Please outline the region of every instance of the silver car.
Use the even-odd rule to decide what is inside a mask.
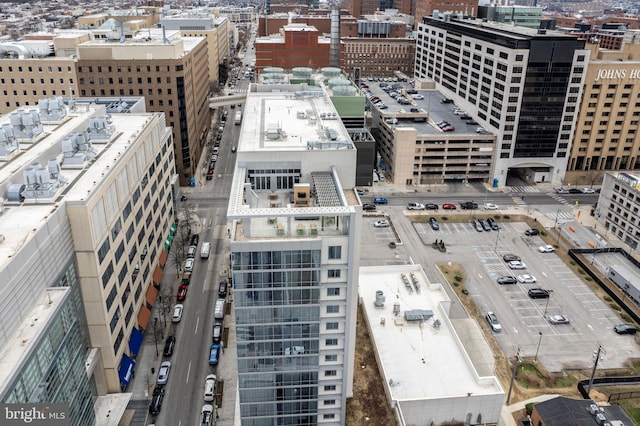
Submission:
[[[169,361],[164,361],[161,365],[160,369],[158,373],[157,384],[160,385],[165,385],[167,384],[170,371],[171,367],[171,362]]]

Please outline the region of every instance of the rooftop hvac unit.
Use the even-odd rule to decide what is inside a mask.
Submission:
[[[383,291],[378,290],[375,294],[375,301],[374,303],[375,307],[380,308],[384,307],[385,297]]]

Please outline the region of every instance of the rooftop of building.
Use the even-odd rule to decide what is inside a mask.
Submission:
[[[443,13],[435,14],[431,17],[423,17],[423,23],[436,23],[456,25],[481,30],[486,33],[492,33],[497,36],[507,36],[513,39],[527,40],[533,38],[544,38],[553,39],[562,38],[575,40],[575,37],[558,30],[532,28],[493,21],[489,21],[485,19],[478,19],[473,17],[465,18],[460,14]]]
[[[330,214],[351,214],[360,203],[353,190],[356,151],[355,146],[329,98],[329,93],[321,87],[302,84],[252,84],[244,105],[235,173],[230,196],[228,216],[232,218],[254,216],[264,222],[264,236],[299,236],[320,235],[333,229],[340,233],[345,232],[341,225],[326,227],[321,217]],[[295,189],[283,184],[284,189],[251,189],[247,187],[248,175],[264,169],[266,174],[299,174],[299,183],[308,185],[307,189]],[[251,224],[251,235],[256,236],[260,222],[253,220]],[[300,218],[304,216],[305,222],[292,227],[291,217]],[[304,201],[299,199],[298,193],[307,191]]]
[[[120,33],[117,29],[112,31],[113,37],[107,38],[100,38],[80,44],[78,48],[88,47],[92,48],[103,47],[106,49],[113,49],[117,47],[127,48],[132,46],[137,47],[143,46],[150,47],[175,46],[181,44],[184,48],[176,54],[180,55],[189,52],[196,46],[204,40],[204,37],[189,36],[182,36],[180,30],[164,30],[160,28],[147,28],[126,35],[131,36],[125,38],[123,43],[120,39]]]
[[[35,349],[41,334],[45,332],[52,318],[55,316],[70,288],[66,287],[49,287],[42,295],[38,302],[33,307],[27,317],[28,319],[16,332],[8,341],[0,351],[0,395],[4,395],[10,389],[6,388],[14,381],[13,375],[23,370],[18,367],[28,359],[30,353]]]
[[[494,362],[493,355],[477,323],[472,318],[453,319],[448,316],[451,302],[442,285],[430,283],[420,265],[386,265],[360,268],[358,291],[380,364],[381,373],[389,391],[391,400],[410,400],[454,397],[504,394],[504,390],[494,375]]]
[[[66,115],[58,120],[42,121],[42,132],[32,137],[20,136],[18,149],[15,145],[5,148],[0,142],[0,201],[5,200],[4,205],[0,204],[0,234],[5,239],[0,246],[0,269],[4,268],[41,227],[47,226],[49,216],[66,203],[84,203],[114,167],[136,137],[139,131],[155,117],[162,115],[158,113],[140,113],[118,114],[114,112],[125,112],[132,106],[143,108],[144,102],[140,105],[140,98],[131,98],[129,105],[123,100],[111,99],[110,110],[115,113],[108,115],[106,106],[80,102],[71,111],[65,106]],[[0,117],[0,140],[6,135],[5,130],[10,127],[16,115],[8,114]],[[31,188],[26,181],[39,178],[47,181],[28,195],[22,192]],[[84,145],[85,131],[93,126],[105,139],[100,139],[94,132],[89,145]],[[26,109],[15,111],[25,120],[38,109]],[[57,166],[60,178],[50,178]]]

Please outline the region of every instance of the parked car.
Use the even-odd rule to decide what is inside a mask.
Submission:
[[[502,276],[497,279],[498,284],[503,285],[515,284],[518,282],[517,281],[516,277],[512,276]]]
[[[451,99],[446,98],[442,98],[440,101],[440,103],[445,104],[452,104],[454,101]]]
[[[491,231],[491,227],[489,223],[485,220],[481,218],[479,218],[478,221],[482,227],[485,232],[487,232]]]
[[[485,203],[484,206],[485,210],[497,210],[499,208],[498,205],[497,205],[493,203]]]
[[[381,197],[377,197],[375,198],[374,199],[374,204],[379,204],[384,205],[388,204],[388,202],[387,198]]]
[[[536,236],[540,234],[540,231],[537,229],[529,229],[525,231],[525,235],[530,236]]]
[[[194,234],[191,236],[190,245],[197,246],[199,241],[199,234]]]
[[[214,374],[210,374],[206,376],[206,378],[203,398],[205,402],[209,402],[213,401],[215,397],[216,389],[217,376]]]
[[[528,296],[533,299],[544,298],[549,298],[550,292],[550,291],[545,289],[539,288],[528,289]]]
[[[213,406],[210,404],[205,404],[202,408],[200,421],[200,425],[203,426],[209,426],[212,424],[213,414]]]
[[[370,204],[366,203],[364,204],[363,205],[363,211],[374,211],[377,209],[375,204]]]
[[[492,331],[497,332],[501,331],[501,325],[497,317],[493,312],[489,311],[485,316],[485,318],[487,321],[492,330]]]
[[[218,363],[218,358],[220,345],[216,343],[215,343],[210,346],[209,364],[212,365],[217,365]]]
[[[428,203],[426,204],[425,205],[425,209],[428,210],[438,210],[438,205],[434,203]]]
[[[187,256],[187,258],[195,258],[197,247],[194,245],[190,245],[188,249]]]
[[[176,342],[176,340],[175,336],[171,335],[172,336],[169,336],[165,342],[163,353],[163,356],[170,357],[172,354],[174,350]]]
[[[225,280],[219,282],[218,294],[219,298],[226,298],[227,292],[228,282]]]
[[[432,217],[428,219],[430,220],[429,221],[430,225],[433,230],[439,230],[439,225],[436,219]]]
[[[478,208],[478,204],[472,201],[468,201],[464,202],[461,202],[460,205],[462,209],[476,209]]]
[[[634,325],[628,324],[619,324],[613,327],[614,331],[618,334],[626,334],[635,335],[637,331],[637,329]]]
[[[555,251],[555,248],[551,245],[543,245],[538,247],[538,251],[542,253],[550,253]]]
[[[175,323],[180,322],[183,312],[183,308],[184,308],[182,304],[175,304],[174,309],[172,317],[172,322]]]
[[[449,203],[444,203],[442,206],[443,209],[452,210],[456,210],[457,207],[453,204]]]
[[[183,301],[187,298],[186,297],[188,289],[188,286],[184,284],[181,284],[178,289],[177,294],[177,301]]]
[[[553,315],[548,317],[548,321],[552,324],[556,325],[563,324],[569,324],[570,322],[569,318],[564,315]]]
[[[514,254],[506,254],[504,255],[503,256],[503,260],[506,262],[516,261],[520,261],[521,259],[520,257]]]
[[[587,194],[594,194],[596,191],[594,189],[590,188],[583,188],[582,191],[582,193]]]
[[[212,331],[212,343],[218,343],[222,340],[223,328],[223,324],[219,322],[215,322],[213,326]]]
[[[156,386],[153,391],[152,398],[149,405],[149,414],[153,415],[157,415],[161,410],[162,405],[164,397],[164,392],[165,390],[163,386]]]
[[[158,385],[166,385],[168,381],[169,375],[171,368],[171,362],[169,361],[164,361],[162,363],[158,373],[157,382]]]
[[[409,210],[423,210],[425,209],[425,205],[420,203],[412,202],[413,203],[408,203],[407,208]]]
[[[483,232],[483,227],[479,221],[477,220],[472,220],[470,221],[472,225],[477,232]]]
[[[495,219],[491,218],[489,218],[488,217],[487,222],[490,226],[492,230],[499,230],[500,228],[500,227]]]
[[[569,190],[562,188],[558,189],[556,191],[557,194],[568,194],[570,193]]]
[[[580,189],[576,188],[570,188],[569,191],[570,194],[580,194],[583,192]]]
[[[374,223],[374,227],[379,228],[389,227],[390,225],[389,221],[385,219],[380,219],[382,220],[379,220]]]
[[[194,262],[194,258],[189,258],[185,261],[184,270],[184,271],[191,272],[193,269]]]
[[[526,264],[520,261],[512,261],[508,262],[509,269],[526,269]]]
[[[537,281],[536,277],[533,276],[528,274],[518,275],[517,280],[521,283],[533,283],[537,282]]]

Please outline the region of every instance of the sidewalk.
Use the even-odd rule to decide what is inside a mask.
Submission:
[[[561,395],[557,394],[546,394],[523,401],[510,405],[503,405],[501,413],[501,422],[498,424],[501,426],[518,426],[517,420],[520,419],[514,419],[513,415],[516,411],[523,410],[528,403],[536,403],[541,402],[555,398]]]

